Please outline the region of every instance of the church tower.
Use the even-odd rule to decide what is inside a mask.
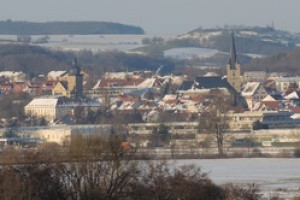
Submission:
[[[240,80],[241,70],[239,60],[237,59],[235,46],[234,35],[232,32],[231,36],[230,55],[229,61],[226,67],[227,73],[227,81],[236,91],[236,92],[240,93],[241,89],[241,78]]]
[[[67,76],[68,88],[68,92],[70,95],[71,96],[79,97],[83,96],[83,75],[81,74],[81,70],[77,63],[77,59],[75,57],[74,62],[72,69],[71,69],[68,78]]]

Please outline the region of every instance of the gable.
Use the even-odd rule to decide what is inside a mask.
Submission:
[[[54,88],[53,87],[53,91],[67,91],[67,89],[66,84],[62,83],[63,82],[58,82]]]

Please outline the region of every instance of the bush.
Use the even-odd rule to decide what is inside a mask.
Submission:
[[[12,162],[0,168],[0,199],[114,199],[162,199],[169,200],[173,199],[206,200],[225,199],[256,200],[260,197],[258,188],[254,185],[244,188],[240,188],[233,185],[227,186],[220,186],[215,184],[208,178],[207,174],[202,172],[200,168],[194,165],[188,165],[179,167],[175,167],[165,162],[148,162],[144,161],[140,163],[135,156],[129,157],[129,153],[121,147],[120,141],[116,136],[107,140],[91,137],[87,140],[81,137],[77,137],[70,143],[70,149],[61,152],[53,152],[54,147],[52,143],[30,152],[11,152],[9,157],[16,157]],[[66,160],[59,160],[63,158]]]
[[[296,148],[294,151],[294,157],[296,158],[300,158],[300,148]]]

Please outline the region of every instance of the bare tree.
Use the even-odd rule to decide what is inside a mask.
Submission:
[[[199,132],[202,133],[206,133],[211,134],[216,138],[218,150],[219,155],[223,156],[223,149],[224,137],[226,133],[228,133],[230,119],[229,116],[230,102],[223,97],[219,96],[214,96],[216,97],[212,98],[210,102],[206,108],[200,115],[199,120]]]

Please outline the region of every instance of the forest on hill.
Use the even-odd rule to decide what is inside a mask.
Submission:
[[[175,65],[173,61],[165,58],[161,55],[155,55],[129,54],[118,51],[106,51],[95,53],[86,50],[77,52],[69,51],[56,51],[41,47],[24,44],[2,44],[0,47],[0,71],[8,70],[11,71],[22,71],[32,76],[42,74],[46,75],[49,71],[56,70],[67,70],[71,68],[73,59],[77,57],[79,64],[84,71],[95,74],[99,76],[105,72],[124,71],[128,68],[130,71],[139,70],[147,70],[156,71],[162,64],[164,67],[161,73],[169,73],[173,71]]]
[[[0,21],[0,34],[5,35],[85,35],[108,34],[138,34],[136,35],[144,34],[144,30],[140,27],[136,26],[120,24],[121,23],[103,22],[94,22],[90,21],[74,22],[50,22],[40,23],[36,22],[16,21],[7,20],[5,21]]]
[[[244,71],[252,71],[257,70],[269,72],[285,72],[293,76],[298,75],[300,75],[300,64],[299,66],[300,60],[300,49],[295,50],[283,52],[267,56],[263,58],[258,58],[254,59],[249,63],[244,66],[243,67]]]

